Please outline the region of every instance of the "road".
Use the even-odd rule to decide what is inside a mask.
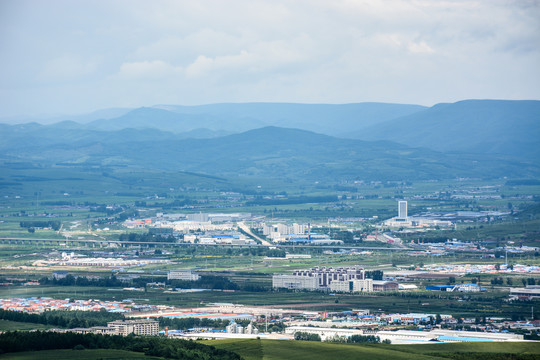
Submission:
[[[273,246],[273,244],[272,244],[266,240],[263,239],[252,233],[250,228],[247,226],[246,226],[244,222],[238,222],[237,225],[242,230],[251,237],[255,239],[260,241],[262,245],[267,246]]]

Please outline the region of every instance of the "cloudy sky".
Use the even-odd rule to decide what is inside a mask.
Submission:
[[[144,1],[2,0],[0,4],[0,116],[31,114],[76,114],[109,107],[131,107],[171,104],[189,105],[222,102],[270,102],[341,103],[375,101],[429,105],[471,98],[540,99],[540,1],[337,0],[261,1],[256,0],[200,1],[160,0]]]

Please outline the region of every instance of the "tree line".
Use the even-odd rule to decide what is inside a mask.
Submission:
[[[86,277],[82,276],[74,276],[69,274],[63,278],[59,279],[54,278],[49,278],[45,277],[39,280],[41,285],[71,286],[87,286],[110,287],[119,287],[125,285],[122,281],[116,278],[114,274],[108,277],[102,277],[94,279],[90,279]]]
[[[240,360],[241,358],[238,354],[225,350],[202,344],[197,342],[177,339],[172,339],[157,337],[144,337],[88,334],[44,332],[37,331],[35,332],[7,332],[0,334],[0,352],[10,353],[12,352],[69,349],[81,350],[86,349],[110,349],[123,350],[143,353],[148,356],[154,356],[166,358],[187,360],[194,359]]]
[[[0,309],[0,319],[4,320],[48,325],[64,328],[71,328],[82,327],[86,328],[94,326],[106,326],[107,322],[124,319],[122,314],[108,312],[104,310],[95,312],[81,311],[62,311],[56,310],[50,311],[46,311],[40,314],[30,314],[25,312]]]
[[[20,227],[23,228],[33,229],[38,228],[47,228],[49,227],[56,231],[60,229],[61,225],[61,221],[20,221]]]
[[[158,242],[175,243],[177,239],[170,235],[166,237],[159,235],[155,235],[148,233],[143,234],[133,233],[124,233],[119,235],[119,240],[125,242]]]

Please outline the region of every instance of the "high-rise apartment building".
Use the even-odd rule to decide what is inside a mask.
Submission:
[[[399,201],[398,206],[398,219],[402,220],[406,220],[408,218],[407,209],[407,201]]]

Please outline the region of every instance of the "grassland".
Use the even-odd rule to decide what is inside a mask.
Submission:
[[[44,330],[52,328],[52,326],[49,326],[41,324],[30,323],[11,321],[0,319],[0,332],[3,331],[13,331],[36,330]]]
[[[540,357],[540,344],[535,342],[509,343],[469,343],[447,344],[403,345],[362,345],[291,341],[267,340],[223,340],[203,341],[206,344],[236,352],[247,360],[267,360],[302,359],[310,360],[337,359],[343,360],[354,359],[416,359],[420,360],[453,358],[466,359],[484,358],[489,359],[534,359]]]

